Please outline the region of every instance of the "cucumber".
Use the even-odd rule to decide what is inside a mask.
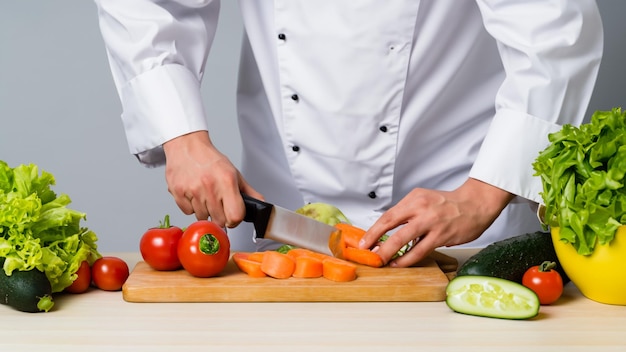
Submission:
[[[27,271],[21,271],[17,270],[13,271],[11,275],[7,276],[2,268],[4,262],[4,258],[0,258],[0,303],[4,304],[23,312],[34,312],[49,311],[54,304],[52,297],[52,290],[50,282],[44,273],[38,270],[34,269]]]
[[[564,285],[570,281],[560,265],[554,247],[550,233],[544,232],[535,232],[520,235],[492,243],[468,259],[457,271],[457,276],[475,275],[495,277],[513,281],[517,283],[522,283],[522,278],[525,272],[532,266],[539,265],[545,261],[555,262],[557,264],[555,270],[559,272],[562,277]]]
[[[526,319],[534,317],[539,313],[540,303],[538,296],[530,289],[513,281],[487,276],[458,276],[449,282],[446,288],[446,303],[453,311],[470,315],[504,319]]]

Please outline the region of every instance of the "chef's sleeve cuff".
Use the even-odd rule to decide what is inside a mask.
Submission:
[[[541,203],[542,199],[540,193],[542,189],[540,176],[534,176],[535,171],[532,165],[541,151],[549,145],[548,135],[561,129],[561,126],[524,113],[501,108],[493,119],[476,160],[470,172],[470,177],[477,179],[534,202]]]
[[[121,92],[123,109],[122,119],[130,151],[144,164],[148,166],[155,166],[164,164],[165,158],[162,148],[162,144],[176,137],[196,131],[203,130],[208,130],[207,121],[201,95],[200,82],[194,74],[182,65],[171,64],[157,67],[134,78],[123,87]]]

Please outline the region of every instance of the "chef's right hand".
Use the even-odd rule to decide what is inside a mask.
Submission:
[[[235,227],[242,221],[245,215],[245,207],[241,196],[242,192],[259,199],[264,199],[262,195],[257,192],[246,182],[241,174],[225,155],[218,151],[212,143],[207,131],[197,131],[173,139],[163,144],[163,148],[166,156],[166,168],[165,173],[168,190],[183,213],[189,215],[195,213],[197,220],[205,220],[209,218],[221,227]]]

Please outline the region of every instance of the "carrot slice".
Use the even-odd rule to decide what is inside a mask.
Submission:
[[[356,271],[357,268],[355,264],[336,258],[330,257],[322,261],[323,267],[323,277],[329,280],[337,282],[346,282],[350,281],[355,280],[357,276]]]
[[[269,276],[276,278],[283,279],[291,277],[295,269],[295,262],[292,258],[285,254],[280,253],[275,251],[268,251],[263,255],[263,259],[261,263],[261,268],[263,272]]]
[[[341,231],[341,235],[347,247],[351,247],[358,248],[359,246],[359,242],[363,236],[366,232],[365,230],[350,224],[344,223],[339,223],[334,226]]]
[[[234,253],[232,257],[234,262],[241,271],[247,274],[251,277],[258,278],[266,277],[267,276],[261,269],[261,263],[256,261],[249,260],[249,253],[236,252],[238,253]]]
[[[366,265],[372,267],[382,267],[384,264],[381,257],[378,254],[367,249],[362,249],[350,247],[346,247],[344,250],[344,259],[353,262],[360,264]]]
[[[298,256],[305,255],[310,256],[320,259],[318,260],[322,260],[329,256],[328,255],[311,250],[303,248],[295,248],[290,250],[286,253],[286,254],[291,257],[295,260]]]
[[[339,230],[332,233],[329,238],[329,248],[334,257],[341,259],[345,258],[344,257],[344,251],[346,247],[345,241],[341,230]]]
[[[265,253],[266,252],[251,252],[253,253],[249,253],[248,260],[260,262],[262,262],[263,257]]]
[[[312,251],[307,249],[301,248],[292,248],[294,249],[290,249],[286,254],[287,255],[293,259],[295,260],[298,256],[305,255],[309,255],[314,252]]]
[[[295,258],[295,269],[292,275],[293,277],[302,278],[318,278],[323,276],[323,264],[322,260],[313,256],[305,254],[301,254]]]
[[[249,259],[249,253],[243,252],[234,252],[232,256],[233,260],[235,261],[239,259]]]
[[[383,262],[379,255],[367,249],[362,249],[358,248],[359,242],[366,232],[365,230],[350,224],[340,223],[334,226],[341,231],[339,234],[332,233],[329,242],[329,246],[334,256],[338,258],[348,260],[360,264],[367,265],[373,267],[382,267],[384,263]]]

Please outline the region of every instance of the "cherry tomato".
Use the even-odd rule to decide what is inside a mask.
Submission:
[[[92,266],[92,276],[95,286],[103,290],[110,291],[117,291],[121,289],[129,275],[129,267],[123,260],[117,257],[107,256],[97,259]]]
[[[529,268],[523,276],[522,284],[535,292],[539,298],[540,303],[544,305],[548,305],[555,302],[562,295],[563,289],[563,283],[562,278],[558,272],[553,269],[556,265],[554,262],[545,261],[540,265]]]
[[[77,277],[70,286],[66,287],[64,291],[71,293],[82,293],[86,291],[91,284],[92,279],[91,274],[91,268],[88,261],[83,261],[79,267],[76,273]]]
[[[142,237],[140,241],[140,252],[145,262],[151,267],[156,270],[165,271],[176,270],[181,268],[181,264],[177,253],[178,243],[184,232],[178,227],[170,226],[169,215],[166,215],[164,220],[159,227],[155,227],[147,230]]]
[[[188,271],[191,275],[198,277],[210,277],[218,275],[224,268],[229,260],[230,252],[230,242],[225,231],[214,223],[206,220],[201,220],[191,224],[184,232],[178,246],[178,256],[184,269]]]

